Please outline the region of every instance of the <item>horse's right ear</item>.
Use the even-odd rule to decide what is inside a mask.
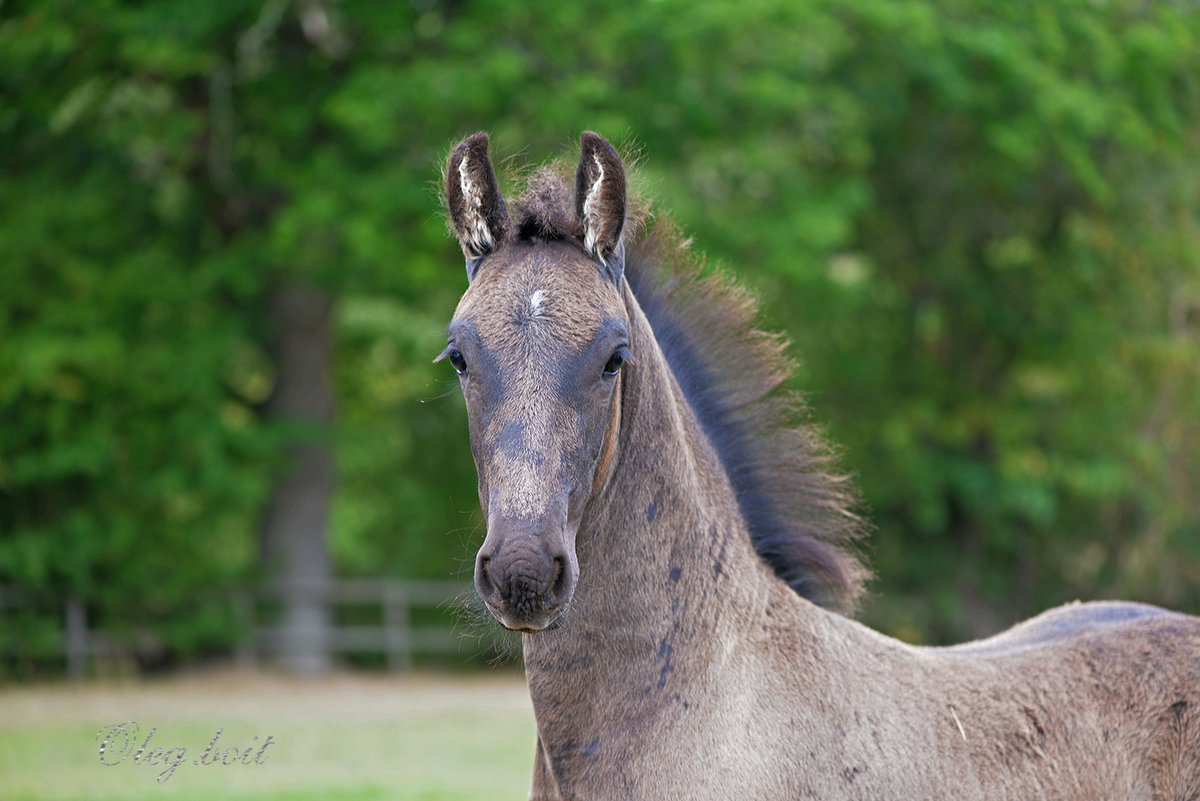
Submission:
[[[485,132],[478,132],[463,140],[454,148],[449,157],[445,179],[446,199],[452,229],[462,248],[467,264],[468,281],[473,280],[482,259],[503,241],[509,228],[509,215],[489,155],[489,138]]]

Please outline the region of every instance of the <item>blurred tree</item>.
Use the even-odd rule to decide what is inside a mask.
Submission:
[[[273,417],[285,421],[308,423],[319,435],[308,441],[292,443],[288,450],[290,465],[273,487],[262,528],[262,553],[272,581],[268,583],[282,606],[278,640],[275,644],[282,665],[291,672],[314,675],[327,671],[331,665],[330,561],[326,542],[330,503],[335,487],[333,452],[327,436],[334,412],[330,372],[332,356],[332,299],[328,291],[286,282],[272,291],[269,303],[275,336],[274,360],[279,376],[265,410]]]

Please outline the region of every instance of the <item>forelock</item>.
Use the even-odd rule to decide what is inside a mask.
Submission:
[[[517,235],[524,239],[536,238],[546,240],[564,239],[578,236],[580,226],[575,217],[571,195],[572,187],[565,177],[561,165],[550,165],[538,169],[530,175],[524,192],[515,204],[517,211]]]

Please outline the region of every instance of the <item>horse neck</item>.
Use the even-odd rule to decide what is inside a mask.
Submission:
[[[756,555],[727,475],[670,370],[649,323],[627,286],[625,292],[631,323],[631,348],[637,362],[622,374],[620,421],[613,472],[589,503],[575,543],[580,567],[579,584],[565,623],[558,629],[524,637],[526,668],[531,677],[539,671],[586,664],[593,674],[612,669],[620,681],[636,680],[657,688],[673,653],[677,657],[669,670],[709,669],[712,655],[731,651],[755,615],[759,615],[782,586]],[[647,675],[638,678],[629,673],[648,660]]]
[[[620,424],[612,471],[589,503],[575,541],[580,573],[572,605],[559,628],[523,636],[525,669],[539,735],[532,798],[583,797],[579,788],[604,788],[627,774],[645,797],[681,797],[688,780],[672,768],[702,754],[709,768],[733,786],[763,786],[762,758],[783,748],[798,752],[804,732],[823,731],[828,719],[845,719],[856,681],[846,654],[879,651],[871,633],[800,598],[768,569],[756,553],[728,477],[671,372],[636,299],[626,290],[635,363],[622,372]],[[713,731],[739,732],[714,745]]]

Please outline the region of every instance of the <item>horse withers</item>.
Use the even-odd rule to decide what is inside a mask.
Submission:
[[[790,371],[781,339],[754,330],[755,304],[718,276],[703,277],[680,237],[664,223],[649,227],[641,201],[628,195],[623,160],[603,137],[585,132],[574,176],[560,164],[537,169],[509,210],[490,162],[488,136],[479,132],[453,148],[444,180],[450,224],[464,252],[469,284],[450,323],[444,357],[460,375],[487,534],[474,566],[477,592],[501,626],[520,632],[537,733],[532,799],[1200,799],[1200,619],[1134,603],[1078,603],[1054,609],[989,639],[949,648],[911,647],[846,618],[868,573],[853,553],[861,529],[847,484],[796,398],[781,388]]]

